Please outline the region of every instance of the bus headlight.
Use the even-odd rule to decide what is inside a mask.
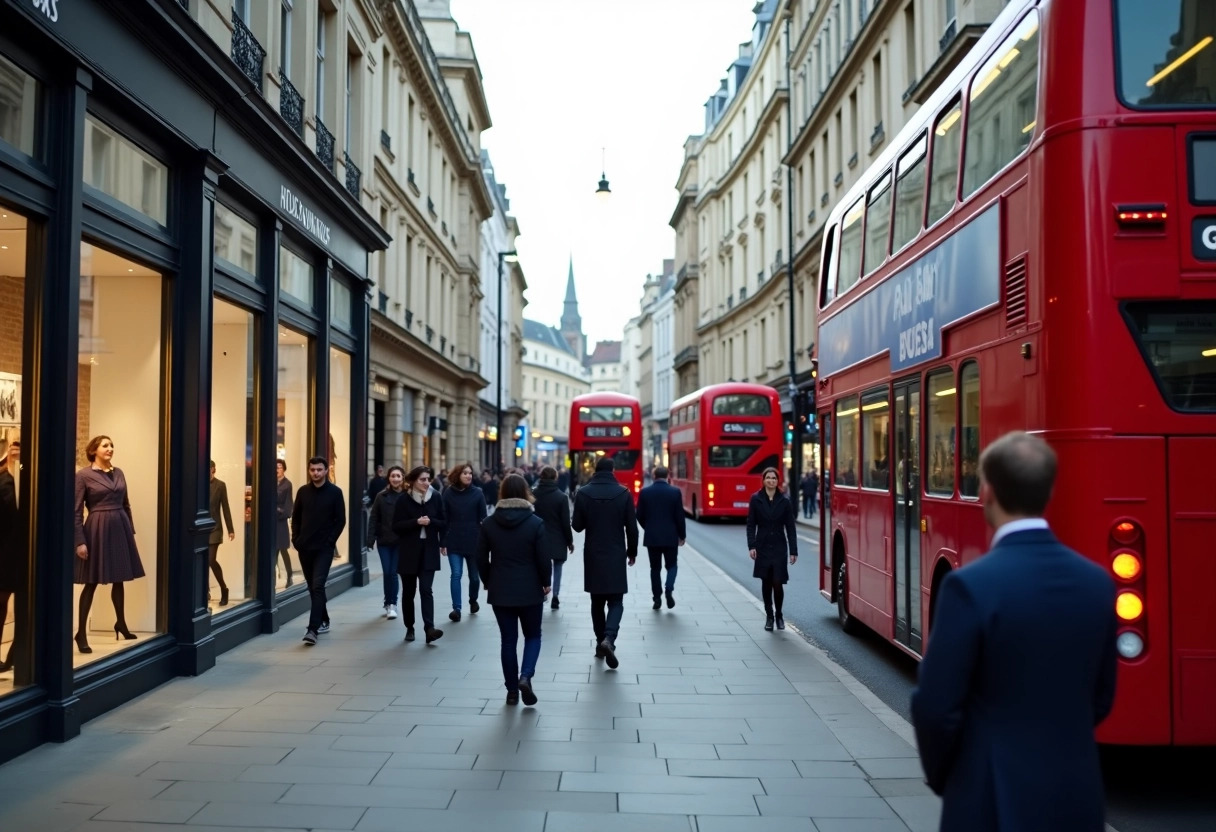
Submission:
[[[1143,653],[1144,647],[1144,642],[1142,637],[1137,633],[1133,631],[1124,631],[1118,635],[1116,642],[1116,646],[1118,654],[1125,659],[1134,659],[1139,657]]]

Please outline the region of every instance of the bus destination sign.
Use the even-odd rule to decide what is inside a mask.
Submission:
[[[620,437],[625,436],[623,426],[607,426],[600,425],[596,426],[587,426],[584,434],[588,437]]]
[[[725,434],[758,434],[763,433],[763,424],[759,423],[749,423],[727,422],[722,425],[722,432]]]

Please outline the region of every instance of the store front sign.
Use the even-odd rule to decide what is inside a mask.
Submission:
[[[323,245],[328,246],[330,241],[330,228],[313,210],[303,203],[285,184],[280,190],[280,208],[289,215],[309,234]]]
[[[58,8],[58,4],[59,0],[32,0],[32,4],[35,9],[40,12],[52,23],[58,22],[59,15]]]

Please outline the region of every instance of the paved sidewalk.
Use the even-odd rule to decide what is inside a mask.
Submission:
[[[792,630],[766,634],[757,601],[689,546],[681,550],[675,610],[652,611],[645,557],[634,567],[618,649],[620,669],[610,672],[595,658],[579,553],[567,564],[560,612],[545,611],[544,640],[535,683],[537,707],[505,706],[496,627],[490,607],[454,625],[446,621],[449,572],[437,576],[435,594],[445,636],[435,646],[402,642],[403,625],[380,617],[380,582],[342,594],[330,607],[335,629],[313,649],[302,646],[303,617],[274,635],[260,637],[220,657],[216,668],[200,677],[176,680],[86,725],[81,736],[63,745],[46,745],[0,768],[0,829],[9,832],[76,830],[424,830],[706,832],[901,832],[937,829],[939,803],[923,784],[908,725]]]

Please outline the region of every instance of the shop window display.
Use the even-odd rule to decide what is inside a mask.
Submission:
[[[280,549],[275,590],[282,591],[299,577],[297,554],[290,546],[283,547],[283,533],[289,530],[288,523],[296,490],[308,483],[307,462],[313,454],[312,409],[311,405],[316,375],[311,362],[312,342],[310,338],[294,330],[280,325],[278,343],[278,394],[276,424],[276,452],[278,481],[277,486],[277,541]]]
[[[34,78],[0,55],[0,139],[28,156],[35,156],[37,151],[39,116],[39,87]]]
[[[75,505],[76,661],[78,665],[131,645],[138,638],[164,631],[158,613],[162,583],[158,561],[162,438],[165,370],[162,359],[162,315],[164,280],[160,273],[86,242],[81,245],[80,317]],[[109,604],[94,601],[99,585],[109,585]]]
[[[330,385],[329,408],[330,429],[328,458],[329,462],[329,479],[342,489],[348,503],[361,497],[361,489],[355,492],[351,478],[351,461],[350,404],[352,395],[351,374],[351,355],[335,348],[330,349]],[[347,529],[344,528],[337,542],[338,552],[334,563],[342,562],[348,558],[348,544]]]

